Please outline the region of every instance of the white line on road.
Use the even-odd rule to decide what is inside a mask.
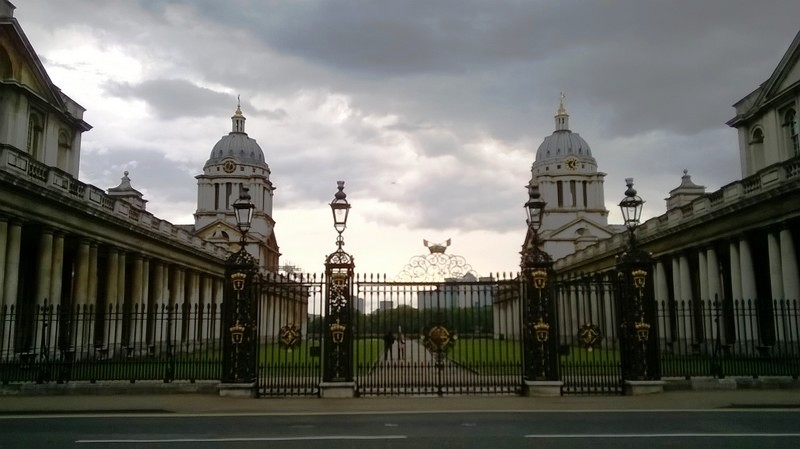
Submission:
[[[612,439],[621,438],[653,438],[676,437],[688,438],[725,437],[737,438],[746,437],[800,437],[800,433],[661,433],[657,434],[652,434],[549,434],[525,435],[525,438],[542,439],[573,439],[606,438]]]
[[[190,443],[213,442],[244,442],[267,441],[299,441],[322,440],[386,440],[407,439],[406,435],[377,435],[373,436],[367,435],[325,435],[321,436],[283,437],[245,437],[223,438],[197,438],[175,439],[116,439],[94,440],[76,440],[75,444],[111,444],[158,443],[162,444],[169,443]]]
[[[784,408],[738,408],[716,409],[534,409],[479,409],[471,410],[467,409],[439,410],[396,410],[388,411],[374,410],[368,411],[276,412],[221,412],[199,413],[116,413],[112,410],[106,413],[58,413],[34,415],[30,414],[10,415],[0,415],[0,420],[86,418],[105,418],[109,419],[122,418],[181,418],[216,417],[303,416],[351,416],[374,415],[424,415],[447,414],[505,414],[509,413],[530,414],[605,414],[614,413],[621,414],[638,413],[744,413],[800,413],[800,408],[788,406]]]

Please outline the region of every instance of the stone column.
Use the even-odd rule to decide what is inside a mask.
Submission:
[[[780,231],[779,238],[781,261],[781,269],[782,291],[784,300],[779,303],[779,310],[775,311],[778,319],[776,321],[780,323],[781,327],[776,334],[778,340],[794,340],[796,345],[798,332],[796,328],[797,325],[796,316],[794,321],[788,312],[789,308],[797,310],[797,301],[800,300],[800,274],[791,231],[788,227],[784,226]]]
[[[680,277],[680,293],[681,297],[684,302],[684,311],[681,325],[683,329],[685,338],[692,342],[696,341],[693,323],[693,306],[695,299],[692,292],[691,275],[688,257],[684,254],[679,255]]]
[[[207,274],[202,277],[202,289],[200,299],[201,320],[198,324],[200,331],[199,337],[201,344],[212,337],[211,330],[211,322],[212,304],[214,303],[211,290],[213,282],[210,275]]]
[[[50,291],[48,295],[50,299],[50,303],[55,307],[61,306],[63,265],[64,253],[64,235],[60,232],[54,232],[53,237],[53,250],[51,271]]]
[[[730,300],[723,297],[721,287],[719,263],[715,247],[711,247],[706,250],[706,259],[708,282],[708,293],[712,306],[711,310],[714,314],[719,313],[719,317],[716,316],[712,317],[712,328],[711,335],[724,343],[724,339],[725,333],[722,331],[725,325],[725,321],[721,315],[723,301]]]
[[[141,348],[147,342],[147,331],[148,317],[150,313],[150,296],[151,292],[150,283],[150,258],[146,256],[142,256],[142,279],[141,283],[142,297],[140,301],[137,321],[136,334],[136,341]]]
[[[6,243],[4,275],[4,284],[0,286],[3,290],[2,301],[2,305],[7,306],[16,306],[17,301],[20,257],[21,239],[21,232],[22,228],[20,224],[12,221],[8,223],[7,243]]]
[[[152,265],[153,274],[152,285],[152,296],[149,297],[148,308],[147,341],[151,352],[155,352],[155,348],[162,342],[165,331],[163,316],[165,311],[165,294],[168,290],[166,283],[165,268],[165,264],[157,260],[153,260]]]
[[[7,267],[6,261],[7,257],[8,237],[8,220],[4,217],[0,217],[0,360],[4,359],[7,352],[12,349],[6,345],[10,342],[10,335],[6,334],[13,334],[13,326],[6,322],[10,319],[11,306],[6,304],[5,297],[5,278]]]
[[[784,227],[780,232],[781,263],[783,286],[783,292],[786,299],[795,301],[800,300],[800,272],[798,269],[798,260],[793,241],[792,231],[787,227]]]
[[[144,266],[143,259],[141,254],[132,254],[132,262],[131,297],[125,311],[130,315],[125,341],[129,347],[135,346],[136,342],[141,340],[141,326],[144,321],[143,317],[144,305],[144,291],[143,287],[144,281]]]
[[[741,276],[742,293],[743,301],[748,316],[743,317],[744,319],[738,333],[740,339],[746,339],[754,342],[758,341],[759,332],[757,314],[756,310],[757,296],[754,267],[749,242],[743,236],[739,242],[739,249]]]
[[[667,342],[671,342],[673,338],[672,333],[669,302],[669,292],[667,280],[666,271],[663,260],[658,260],[656,264],[654,276],[655,276],[655,298],[657,306],[657,311],[660,315],[658,324],[661,339]]]
[[[196,343],[197,337],[197,324],[199,301],[199,274],[195,271],[189,271],[187,274],[188,297],[186,299],[187,306],[185,320],[187,321],[186,328],[185,342],[187,345]]]
[[[731,271],[732,298],[734,301],[735,306],[736,302],[742,300],[741,273],[739,250],[738,241],[731,241],[729,245],[729,250]]]
[[[701,248],[698,252],[699,283],[700,291],[700,298],[698,298],[699,301],[704,302],[709,301],[710,297],[709,298],[708,278],[709,274],[707,262],[707,258],[706,251]]]
[[[751,250],[750,249],[749,243],[745,238],[741,238],[739,247],[740,249],[740,262],[742,281],[742,295],[745,300],[754,300],[758,299],[757,296],[755,274]]]
[[[54,332],[54,300],[50,297],[51,289],[53,262],[53,244],[54,230],[49,228],[42,228],[40,234],[37,262],[36,303],[36,310],[33,320],[33,347],[29,349],[37,353],[49,353],[51,337]]]
[[[113,342],[116,331],[114,325],[118,307],[119,254],[116,248],[109,247],[107,251],[106,276],[106,288],[104,301],[101,309],[103,317],[103,338],[102,345],[107,351],[109,343]]]
[[[779,240],[780,236],[778,232],[767,232],[769,265],[770,283],[772,300],[777,300],[784,299],[781,260],[781,249]]]
[[[89,322],[93,321],[93,317],[88,312],[87,296],[88,294],[89,274],[90,242],[85,239],[79,239],[78,246],[77,259],[73,278],[72,295],[72,305],[71,307],[74,312],[73,331],[74,339],[71,345],[76,351],[80,352],[92,344],[92,340],[86,337],[86,329]]]
[[[4,288],[6,264],[6,256],[8,240],[8,220],[4,217],[0,216],[0,326],[2,326],[3,322],[2,317],[4,316],[3,311],[3,306],[5,305],[4,294]],[[2,349],[2,338],[3,336],[2,327],[0,327],[0,352]]]
[[[52,277],[53,241],[53,229],[45,228],[41,230],[38,256],[37,261],[37,284],[36,305],[41,306],[53,303],[53,299],[49,298],[50,292],[50,285]]]
[[[93,347],[96,344],[95,335],[95,328],[98,299],[98,281],[99,277],[98,268],[98,246],[96,242],[91,242],[89,250],[88,275],[87,282],[86,312],[84,316],[86,324],[80,338],[84,340]]]

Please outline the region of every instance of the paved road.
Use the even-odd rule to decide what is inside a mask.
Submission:
[[[800,411],[793,409],[761,409],[757,410],[599,411],[422,412],[302,413],[292,414],[238,414],[203,415],[157,414],[4,416],[0,417],[0,449],[67,448],[109,448],[113,449],[156,448],[174,449],[309,448],[337,449],[342,448],[566,448],[620,449],[629,448],[756,448],[763,449],[800,447]]]

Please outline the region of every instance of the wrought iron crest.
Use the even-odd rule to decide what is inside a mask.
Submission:
[[[592,352],[594,347],[597,345],[602,338],[602,332],[598,326],[590,323],[582,325],[579,330],[578,335],[579,339],[583,344],[587,351]]]
[[[337,318],[336,322],[330,325],[330,330],[332,339],[335,344],[341,344],[344,340],[346,330],[346,326],[340,323],[340,320]]]
[[[636,334],[638,341],[644,343],[649,339],[649,333],[651,325],[644,321],[644,316],[642,316],[640,320],[634,324]]]
[[[534,323],[532,327],[537,340],[540,343],[546,343],[549,339],[550,325],[544,321],[542,317],[540,317],[538,322]]]
[[[299,328],[294,324],[288,324],[281,327],[279,336],[279,340],[281,347],[291,352],[295,347],[299,345],[301,341],[301,332]]]
[[[425,333],[424,340],[425,347],[430,351],[436,353],[441,353],[445,352],[454,344],[457,337],[453,334],[442,324],[432,325]]]

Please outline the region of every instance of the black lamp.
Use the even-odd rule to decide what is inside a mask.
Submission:
[[[337,181],[338,192],[336,192],[334,200],[329,204],[332,210],[334,222],[334,227],[340,236],[346,228],[347,219],[349,213],[350,205],[346,199],[346,195],[343,190],[345,181]]]
[[[639,224],[641,216],[644,200],[638,196],[636,191],[633,187],[633,178],[626,178],[626,184],[628,188],[625,192],[625,196],[619,204],[624,220],[625,225],[629,231],[633,232]]]
[[[236,216],[237,226],[242,234],[242,241],[244,241],[245,234],[248,232],[251,226],[255,205],[252,204],[250,195],[249,194],[249,188],[245,186],[241,186],[239,198],[234,202],[233,206]]]

